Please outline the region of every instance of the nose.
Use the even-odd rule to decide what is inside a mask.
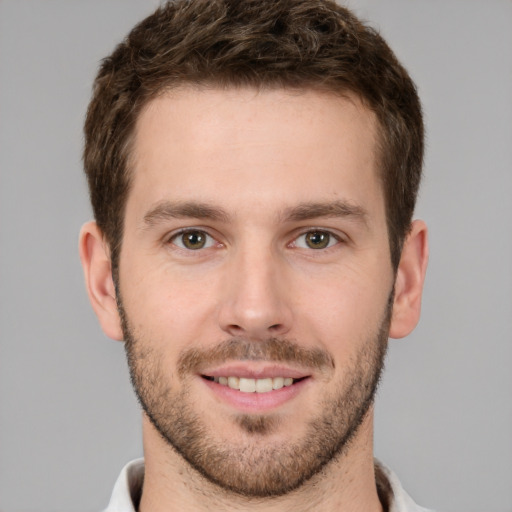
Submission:
[[[282,336],[290,331],[292,324],[292,312],[289,299],[290,292],[287,283],[287,274],[284,261],[281,261],[278,255],[273,254],[271,248],[255,250],[240,250],[232,256],[226,270],[222,296],[219,312],[219,322],[221,329],[231,336],[242,336],[253,339],[264,339],[275,336]]]

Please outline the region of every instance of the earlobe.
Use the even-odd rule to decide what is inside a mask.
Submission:
[[[123,335],[116,300],[116,293],[112,275],[112,271],[109,250],[102,233],[95,222],[88,222],[81,228],[79,243],[79,252],[85,278],[86,287],[90,302],[106,335],[115,340],[123,340]]]
[[[412,223],[410,231],[404,244],[395,282],[395,293],[389,337],[394,338],[401,338],[407,336],[417,325],[420,315],[422,294],[428,259],[428,244],[427,227],[422,220],[417,220]]]

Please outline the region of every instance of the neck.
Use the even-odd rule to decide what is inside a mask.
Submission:
[[[340,512],[382,512],[382,507],[377,494],[373,456],[373,413],[371,409],[344,454],[332,461],[320,472],[296,490],[283,496],[268,498],[247,498],[221,489],[207,480],[189,466],[187,462],[167,444],[155,430],[147,418],[143,420],[145,462],[145,478],[139,512],[166,512],[174,510],[182,512],[205,512],[209,510],[223,510],[227,512],[288,512]]]

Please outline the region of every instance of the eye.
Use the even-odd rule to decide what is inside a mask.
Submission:
[[[192,229],[182,231],[171,238],[170,242],[180,248],[193,251],[212,247],[215,243],[214,239],[204,231]]]
[[[310,249],[325,249],[330,247],[338,243],[339,239],[329,232],[320,230],[313,230],[305,233],[301,235],[295,240],[294,245],[296,247]]]

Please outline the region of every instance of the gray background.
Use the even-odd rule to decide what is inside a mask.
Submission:
[[[421,324],[408,340],[392,341],[385,379],[379,393],[376,422],[376,454],[397,472],[409,492],[419,503],[445,511],[512,511],[512,2],[504,0],[351,0],[349,4],[383,33],[416,80],[424,103],[428,134],[426,175],[417,212],[430,226],[431,256]],[[77,512],[98,510],[106,505],[115,479],[124,462],[141,454],[139,411],[129,386],[122,345],[105,339],[86,299],[77,252],[77,231],[90,214],[80,160],[81,126],[96,66],[135,22],[157,5],[155,0],[0,0],[0,509],[4,511]]]

